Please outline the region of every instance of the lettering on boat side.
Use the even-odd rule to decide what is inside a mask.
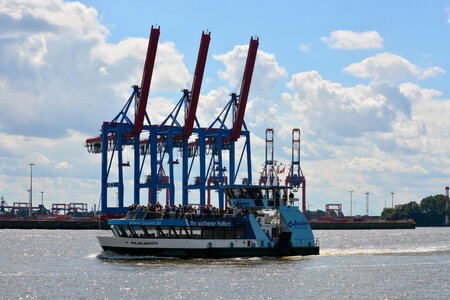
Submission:
[[[130,244],[135,245],[158,245],[158,242],[153,242],[137,241],[131,241]]]
[[[158,220],[146,220],[144,221],[139,220],[135,221],[129,221],[129,225],[154,225],[158,226],[162,225],[162,222]]]
[[[190,221],[190,226],[197,226],[214,227],[230,227],[232,226],[231,221]]]
[[[295,221],[290,221],[288,222],[288,226],[289,228],[296,227],[306,227],[308,224],[309,223],[305,221],[301,221],[293,220]]]

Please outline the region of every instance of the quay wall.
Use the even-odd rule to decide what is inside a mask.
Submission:
[[[311,228],[314,230],[358,230],[381,229],[415,229],[416,225],[412,222],[346,222],[348,223],[340,222],[310,222]]]
[[[90,220],[0,220],[0,229],[60,229],[69,230],[92,229],[110,229],[107,225],[106,221]]]
[[[107,222],[103,220],[100,222],[97,220],[28,220],[24,219],[20,220],[15,219],[13,220],[0,220],[0,229],[60,229],[69,230],[102,229],[109,229]],[[415,224],[410,222],[346,222],[348,223],[340,222],[310,222],[311,228],[314,230],[352,230],[385,229],[415,229]]]

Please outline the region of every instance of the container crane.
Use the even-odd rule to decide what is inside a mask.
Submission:
[[[151,127],[149,134],[150,138],[141,142],[141,146],[150,149],[151,159],[151,173],[157,176],[150,176],[149,189],[151,190],[149,200],[155,204],[157,190],[163,188],[169,189],[170,201],[170,205],[174,204],[175,194],[174,163],[169,163],[168,179],[161,180],[162,174],[162,163],[168,154],[168,161],[175,162],[173,153],[174,147],[180,149],[182,158],[183,205],[187,205],[188,201],[187,189],[191,168],[189,166],[189,158],[193,157],[188,153],[194,146],[189,143],[189,139],[194,131],[197,133],[202,130],[196,116],[196,114],[204,71],[210,42],[210,32],[202,32],[202,34],[196,66],[193,79],[191,91],[184,89],[182,98],[177,103],[172,111],[160,125]],[[184,127],[178,120],[179,114],[184,105],[185,110]],[[198,126],[194,129],[194,122]],[[157,152],[161,153],[157,156]],[[147,153],[147,150],[142,153]]]
[[[123,166],[130,165],[123,163],[122,151],[126,145],[134,145],[135,149],[134,156],[134,203],[139,205],[139,177],[140,173],[139,168],[140,163],[139,158],[139,136],[143,129],[144,120],[146,116],[146,108],[159,38],[160,31],[159,27],[152,27],[150,33],[141,87],[133,86],[133,92],[122,109],[114,118],[111,122],[103,122],[101,135],[94,138],[86,139],[85,145],[89,153],[102,153],[101,182],[101,204],[103,213],[123,213],[127,210],[124,206]],[[118,207],[109,207],[107,197],[107,188],[118,188]],[[117,151],[118,182],[108,182],[108,178],[113,164],[113,159]],[[135,116],[134,123],[127,115],[134,99],[135,105]],[[108,158],[108,152],[112,153]]]
[[[135,120],[133,129],[132,136],[138,136],[142,131],[149,93],[152,76],[155,62],[156,54],[160,32],[159,27],[155,28],[152,27],[149,41],[147,50],[146,59],[144,65],[143,75],[142,77],[140,94],[135,104],[136,107],[135,112]]]
[[[187,112],[185,115],[185,123],[184,127],[183,138],[188,139],[191,135],[193,131],[194,119],[195,121],[198,103],[204,71],[209,47],[210,39],[210,33],[202,32],[201,41],[198,56],[191,89],[190,101],[186,102],[187,106],[188,104]]]
[[[159,28],[151,28],[141,86],[133,86],[133,92],[123,108],[111,122],[103,122],[101,136],[86,140],[85,145],[89,152],[102,154],[102,163],[101,202],[103,214],[116,213],[124,213],[127,209],[124,205],[124,184],[122,167],[131,164],[123,163],[122,152],[125,146],[134,146],[134,152],[134,204],[140,204],[140,188],[148,189],[149,202],[155,203],[159,190],[166,189],[166,203],[174,204],[175,189],[174,166],[178,160],[174,160],[174,148],[179,150],[182,157],[182,197],[183,205],[188,205],[188,190],[195,189],[200,191],[200,204],[205,205],[206,191],[208,189],[208,203],[210,204],[210,190],[218,190],[219,206],[223,208],[223,184],[234,184],[245,154],[247,165],[247,178],[242,179],[248,183],[252,183],[250,143],[250,134],[244,121],[245,111],[259,42],[257,38],[251,38],[239,96],[232,92],[231,98],[217,119],[207,128],[201,128],[196,116],[202,82],[210,40],[210,33],[203,31],[191,91],[183,90],[183,95],[169,116],[160,124],[152,124],[146,110],[159,37]],[[108,207],[107,194],[108,188],[118,188],[118,207]],[[237,166],[235,164],[235,142],[242,136],[246,137]],[[195,178],[194,184],[188,184],[195,158],[198,158],[200,175]],[[139,181],[144,168],[147,155],[149,157],[150,173],[144,182]],[[115,161],[117,161],[118,182],[110,182],[108,178]],[[229,167],[227,171],[223,164],[222,153],[225,149],[229,151]],[[184,126],[176,119],[184,105]],[[134,100],[134,121],[127,115]],[[228,115],[232,115],[232,129],[228,128],[225,124]],[[166,173],[162,163],[168,161],[168,172]],[[208,155],[212,156],[207,168],[206,159]],[[148,135],[147,139],[141,140],[141,134]],[[197,135],[195,140],[190,140],[193,134]],[[229,179],[224,172],[229,172]]]
[[[300,129],[294,128],[292,131],[292,150],[291,163],[288,175],[285,180],[285,184],[292,187],[297,188],[302,187],[302,212],[306,215],[306,180],[303,174],[300,163],[300,145],[301,147],[300,140]]]
[[[241,131],[244,120],[245,111],[251,83],[257,52],[259,44],[259,39],[256,37],[254,40],[253,36],[250,41],[247,59],[244,71],[239,98],[239,102],[237,107],[236,116],[233,126],[232,130],[231,141],[237,141],[241,134]]]
[[[259,180],[259,184],[264,186],[269,185],[278,185],[278,178],[275,170],[275,166],[276,162],[274,160],[274,130],[271,128],[266,129],[265,150],[265,163]]]
[[[231,98],[214,122],[212,123],[201,137],[203,148],[200,147],[201,168],[200,173],[201,188],[200,186],[201,205],[205,203],[204,193],[204,189],[218,189],[219,207],[224,208],[224,202],[223,187],[226,177],[223,171],[223,156],[222,151],[229,150],[229,167],[228,171],[229,175],[229,184],[234,184],[241,165],[244,153],[247,153],[247,176],[246,180],[250,185],[252,181],[251,168],[251,160],[250,135],[246,127],[244,120],[245,111],[259,43],[259,39],[251,37],[239,96],[234,93],[231,94]],[[241,153],[238,165],[235,165],[235,143],[243,134],[246,138],[244,146]],[[207,171],[205,166],[206,152],[206,144],[211,154],[209,165]],[[225,124],[231,110],[233,121],[232,129],[228,129]],[[205,182],[211,182],[213,185],[205,187]]]

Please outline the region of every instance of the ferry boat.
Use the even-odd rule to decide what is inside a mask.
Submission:
[[[111,251],[116,253],[137,256],[147,256],[185,258],[218,258],[271,256],[273,257],[307,255],[319,255],[319,245],[306,218],[294,204],[295,200],[292,193],[288,196],[288,188],[277,186],[270,187],[262,186],[228,186],[224,188],[228,209],[219,209],[207,206],[195,208],[189,207],[167,208],[160,212],[151,207],[147,210],[139,209],[127,213],[124,219],[112,219],[108,221],[114,236],[98,236],[97,238],[104,251]]]

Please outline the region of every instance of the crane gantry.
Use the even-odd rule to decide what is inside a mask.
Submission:
[[[146,111],[161,28],[152,26],[150,33],[141,84],[140,86],[133,86],[133,91],[120,112],[110,122],[103,122],[100,136],[86,139],[85,144],[88,152],[101,153],[101,206],[103,214],[120,213],[126,212],[128,207],[124,205],[124,175],[123,167],[132,166],[134,178],[133,183],[134,197],[133,204],[140,204],[140,189],[148,189],[148,203],[156,203],[158,190],[166,189],[166,204],[173,205],[175,201],[175,168],[178,163],[174,152],[175,148],[180,152],[182,163],[182,205],[189,205],[188,190],[198,190],[200,204],[205,205],[206,193],[213,189],[219,191],[219,206],[224,207],[222,185],[227,184],[226,168],[223,167],[222,152],[229,151],[229,183],[234,183],[245,152],[247,152],[247,181],[251,183],[250,135],[244,121],[245,112],[258,46],[258,39],[251,38],[241,88],[240,95],[231,94],[231,98],[220,116],[208,127],[201,127],[196,116],[210,41],[210,32],[202,32],[201,40],[191,90],[183,89],[183,95],[172,111],[160,125],[152,123]],[[235,144],[241,136],[245,136],[245,141],[238,165],[235,167]],[[108,204],[108,189],[117,189],[117,206]],[[132,145],[134,157],[131,163],[123,160],[123,150]],[[233,118],[233,126],[230,130],[224,123],[230,114]],[[184,124],[178,120],[179,114],[184,106]],[[129,115],[134,102],[134,120]],[[141,180],[146,168],[150,170],[150,174],[145,174],[145,179]],[[168,173],[163,164],[167,159],[168,165]],[[112,179],[113,174],[118,176],[116,180]],[[209,166],[205,165],[209,156]]]

